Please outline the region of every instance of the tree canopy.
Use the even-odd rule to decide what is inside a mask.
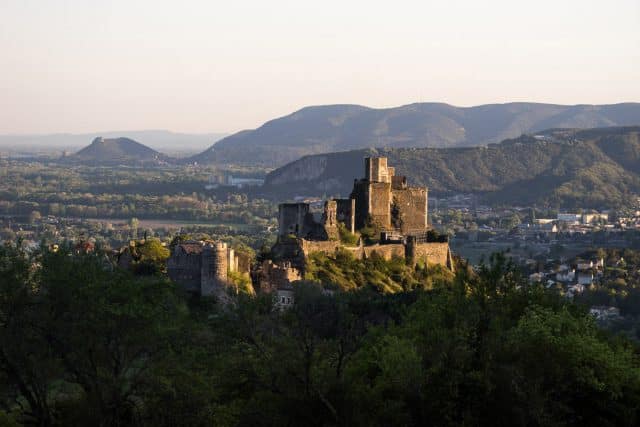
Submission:
[[[139,277],[112,267],[99,253],[75,255],[65,249],[28,253],[12,244],[0,248],[0,422],[7,424],[58,425],[190,425],[252,425],[368,426],[409,425],[638,425],[640,405],[640,367],[637,348],[632,342],[599,329],[586,310],[540,287],[526,284],[517,270],[499,255],[477,271],[461,267],[455,276],[444,276],[427,286],[416,286],[385,294],[375,286],[362,285],[351,291],[327,291],[328,282],[342,274],[294,284],[295,304],[288,310],[279,310],[270,295],[241,293],[226,307],[211,300],[186,298],[174,285],[157,276]],[[357,269],[356,280],[367,282],[390,272],[393,265],[373,260],[363,268],[346,259],[341,267]],[[420,269],[401,273],[418,277],[431,273]]]

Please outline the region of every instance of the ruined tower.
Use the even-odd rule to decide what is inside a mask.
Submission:
[[[350,198],[351,199],[334,199],[336,203],[336,218],[338,222],[342,223],[349,232],[354,233],[355,231],[355,200]]]
[[[330,200],[325,202],[323,215],[322,218],[322,223],[326,237],[330,240],[335,240],[339,238],[338,228],[337,211],[337,202],[334,200]]]
[[[201,295],[206,296],[223,294],[227,283],[228,260],[227,243],[219,242],[214,244],[208,243],[203,247],[201,270]]]
[[[306,234],[309,215],[309,205],[306,203],[284,203],[279,205],[278,219],[279,229],[279,237],[285,237],[289,235],[302,236]]]

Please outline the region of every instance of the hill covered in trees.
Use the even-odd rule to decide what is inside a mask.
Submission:
[[[444,149],[428,148],[369,149],[308,156],[273,171],[267,177],[264,190],[269,194],[283,199],[297,195],[349,195],[354,179],[364,175],[363,158],[367,156],[388,156],[390,165],[396,166],[396,174],[406,175],[412,184],[428,186],[432,195],[444,195],[456,193],[478,193],[487,202],[511,204],[534,204],[560,206],[611,207],[628,203],[640,194],[640,126],[583,130],[547,130],[535,136],[526,135],[484,147],[452,148]]]
[[[73,155],[65,159],[66,161],[88,164],[102,164],[109,165],[128,164],[160,162],[168,160],[168,157],[136,141],[125,137],[111,138],[96,137],[89,146],[83,148]]]
[[[133,276],[130,272],[111,267],[103,254],[76,254],[65,248],[27,252],[11,244],[0,246],[0,425],[204,426],[339,425],[369,426],[412,425],[460,426],[591,425],[636,426],[640,415],[640,368],[637,343],[599,329],[585,307],[578,306],[541,286],[531,285],[500,255],[476,272],[461,265],[455,277],[418,268],[413,272],[399,262],[373,257],[365,263],[348,257],[315,260],[314,282],[295,282],[295,304],[287,311],[278,310],[270,294],[234,296],[232,305],[221,306],[208,299],[190,299],[162,276]],[[355,285],[351,292],[323,292],[334,283],[338,289]],[[393,274],[393,287],[383,276]]]
[[[355,105],[334,105],[306,107],[290,115],[269,121],[257,129],[244,131],[226,137],[204,152],[189,159],[201,163],[228,163],[273,166],[279,166],[305,155],[374,147],[448,147],[476,146],[494,143],[526,133],[532,133],[551,128],[586,128],[640,125],[640,103],[631,103],[608,105],[562,105],[531,103],[515,103],[483,105],[471,107],[457,107],[442,103],[419,103],[393,108],[378,109]]]

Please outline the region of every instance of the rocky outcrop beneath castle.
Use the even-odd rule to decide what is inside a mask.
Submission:
[[[327,160],[326,156],[309,156],[298,159],[299,167],[288,169],[279,174],[271,174],[268,184],[273,185],[287,184],[292,181],[317,179],[324,174],[326,168]]]

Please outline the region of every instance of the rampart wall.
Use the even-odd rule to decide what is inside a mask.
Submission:
[[[451,270],[453,270],[453,263],[450,248],[448,243],[415,243],[413,251],[413,258],[414,262],[421,260],[425,261],[429,264],[441,265],[446,267]],[[409,247],[407,251],[412,251]]]
[[[299,239],[298,243],[305,258],[315,252],[321,252],[330,255],[335,254],[337,250],[341,248],[351,251],[356,259],[370,258],[375,253],[386,260],[390,260],[394,257],[399,257],[404,258],[413,263],[421,260],[425,261],[429,264],[434,264],[441,265],[449,269],[453,269],[453,264],[450,249],[447,242],[442,243],[438,242],[434,243],[408,243],[378,244],[367,246],[352,247],[344,246],[339,241],[310,241],[303,239]]]

